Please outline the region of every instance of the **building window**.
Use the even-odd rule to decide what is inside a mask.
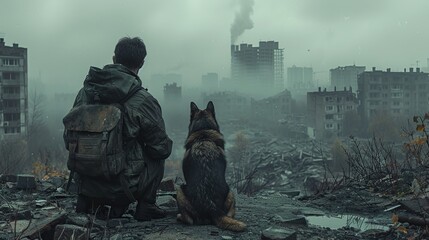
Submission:
[[[2,78],[5,80],[15,80],[19,79],[19,73],[17,72],[3,72],[2,74]]]
[[[343,118],[343,114],[338,114],[337,116],[337,120],[342,120]]]
[[[327,114],[326,116],[325,114],[325,119],[328,120],[332,120],[333,118],[333,114]]]
[[[3,60],[3,66],[19,66],[19,59],[6,58],[4,59]]]
[[[397,84],[393,84],[395,85],[392,85],[392,90],[401,90],[402,89],[402,85]]]
[[[18,113],[4,113],[4,121],[19,121],[20,119],[20,114]]]
[[[380,85],[376,84],[370,84],[370,90],[380,90]]]
[[[372,106],[378,106],[379,105],[379,101],[369,101],[369,105]]]
[[[399,106],[400,104],[400,102],[398,101],[394,101],[393,104],[393,106]]]
[[[329,123],[325,125],[325,129],[333,129],[333,124]]]
[[[347,110],[353,110],[353,106],[349,105],[345,108],[347,108]]]
[[[403,96],[402,93],[392,93],[392,98],[401,98]]]
[[[394,109],[391,111],[395,114],[399,114],[400,113],[400,109]]]
[[[326,106],[325,109],[327,111],[331,111],[335,108],[333,106],[329,105],[330,106]]]
[[[3,93],[8,94],[19,94],[20,92],[20,88],[18,87],[4,87],[3,89]]]
[[[380,95],[380,93],[371,93],[369,94],[370,98],[378,98]]]
[[[332,97],[331,97],[325,97],[325,101],[329,102],[334,100],[333,99]]]

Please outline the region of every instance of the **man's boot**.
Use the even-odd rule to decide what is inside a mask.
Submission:
[[[136,210],[134,217],[136,220],[141,221],[149,221],[152,219],[158,219],[166,217],[166,211],[160,208],[155,204],[148,203],[141,201],[139,201],[137,205]]]

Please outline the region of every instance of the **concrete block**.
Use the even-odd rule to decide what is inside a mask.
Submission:
[[[18,174],[17,177],[17,189],[22,189],[27,190],[36,189],[36,184],[35,177],[34,175],[26,174]]]

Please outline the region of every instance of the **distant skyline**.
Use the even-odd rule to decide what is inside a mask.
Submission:
[[[55,0],[33,1],[18,0],[1,2],[0,13],[0,37],[5,38],[7,46],[17,42],[20,46],[28,48],[29,68],[29,85],[41,74],[43,84],[49,91],[64,92],[75,92],[79,89],[90,65],[100,67],[111,62],[114,47],[119,38],[126,36],[140,36],[145,42],[148,49],[148,57],[140,75],[146,81],[152,74],[163,73],[182,73],[184,87],[199,86],[202,75],[208,72],[217,72],[221,78],[230,76],[230,58],[231,30],[236,14],[240,15],[241,10],[248,14],[241,23],[245,28],[241,35],[235,36],[236,44],[247,43],[257,45],[259,41],[273,40],[278,42],[284,50],[285,69],[293,65],[313,67],[314,71],[320,73],[314,77],[326,80],[329,75],[329,69],[353,64],[366,66],[368,71],[373,67],[384,70],[391,67],[393,71],[401,71],[405,68],[416,67],[416,60],[421,67],[426,67],[426,60],[429,56],[429,13],[429,1],[425,0],[402,1],[398,0],[361,0],[357,1],[335,0],[221,0],[213,1],[191,0],[130,0],[124,1],[86,0]]]

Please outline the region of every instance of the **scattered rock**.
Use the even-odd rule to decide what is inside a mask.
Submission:
[[[303,216],[299,216],[288,214],[283,214],[282,216],[280,215],[276,215],[273,219],[281,225],[283,226],[292,225],[298,225],[307,226],[307,221],[305,217]]]
[[[297,234],[295,231],[282,228],[283,229],[278,228],[274,228],[270,227],[270,228],[263,230],[261,235],[261,239],[264,240],[296,240],[297,238]]]
[[[175,189],[174,180],[171,178],[164,178],[161,182],[159,188],[159,190],[168,192],[172,192],[176,190]]]

